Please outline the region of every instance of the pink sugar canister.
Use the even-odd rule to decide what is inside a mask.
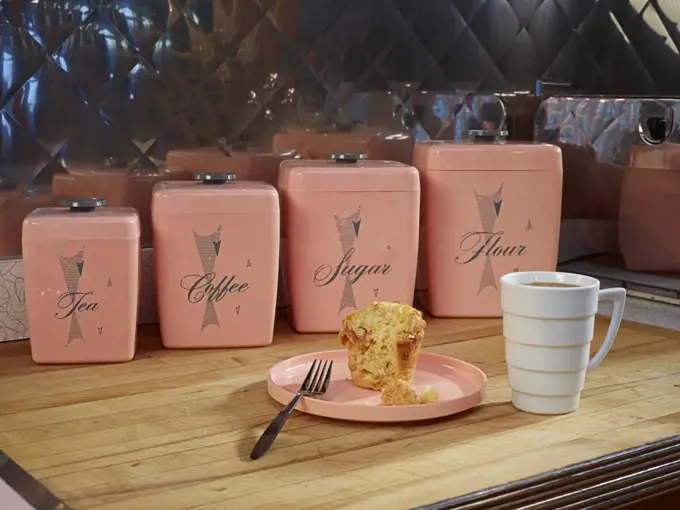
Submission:
[[[152,214],[158,307],[163,345],[172,348],[245,347],[267,345],[272,343],[278,282],[280,222],[278,193],[270,184],[253,181],[236,181],[234,174],[197,173],[193,182],[167,182],[156,185],[152,200]]]
[[[140,223],[137,211],[128,207],[105,207],[104,201],[99,199],[70,199],[60,201],[61,207],[39,208],[30,213],[23,222],[22,243],[26,300],[32,357],[36,363],[55,364],[122,362],[131,360],[135,355],[139,287]]]
[[[439,317],[501,317],[499,277],[509,272],[549,270],[554,272],[557,264],[562,192],[562,162],[560,149],[554,145],[544,144],[493,142],[432,142],[416,143],[413,164],[419,169],[423,188],[421,223],[420,281],[423,287],[417,295],[432,315]]]
[[[288,300],[291,323],[298,332],[338,332],[344,316],[377,300],[391,300],[409,304],[413,302],[417,263],[420,191],[419,174],[414,167],[391,161],[365,160],[363,154],[331,154],[329,160],[290,160],[282,162],[279,183],[281,197],[283,237],[286,241],[283,250],[283,271]]]

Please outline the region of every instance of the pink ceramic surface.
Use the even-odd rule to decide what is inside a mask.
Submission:
[[[68,166],[68,173],[60,173],[53,176],[52,183],[52,191],[54,195],[60,198],[76,199],[82,197],[97,197],[105,200],[108,206],[121,207],[131,207],[137,210],[140,218],[142,247],[151,245],[152,237],[150,205],[153,186],[157,183],[162,181],[190,179],[192,174],[178,169],[171,170],[163,169],[153,172],[135,173],[124,167],[113,167],[102,164],[73,164]]]
[[[22,240],[26,299],[32,357],[38,363],[83,363],[128,361],[134,357],[138,311],[140,228],[137,212],[130,208],[103,207],[89,212],[71,212],[67,207],[37,209],[24,220]]]
[[[344,420],[371,422],[396,422],[426,420],[450,415],[470,409],[483,401],[487,378],[483,371],[472,365],[456,359],[435,354],[420,353],[413,381],[414,389],[419,393],[429,386],[439,392],[440,399],[439,403],[404,406],[385,406],[381,404],[379,392],[358,388],[351,382],[346,349],[301,355],[281,362],[270,369],[267,382],[268,392],[272,398],[284,405],[289,402],[302,383],[314,359],[328,359],[334,361],[331,383],[326,394],[316,398],[304,397],[296,409],[309,414]]]
[[[222,150],[216,147],[193,148],[172,150],[167,153],[166,160],[167,167],[174,170],[180,169],[190,173],[199,172],[234,173],[238,180],[257,181],[265,182],[275,187],[277,186],[280,161],[291,158],[293,154],[283,153],[267,153],[255,147],[249,150],[240,150],[227,154]]]
[[[177,149],[168,152],[166,158],[166,164],[168,168],[185,170],[191,172],[219,172],[235,174],[238,180],[257,181],[265,182],[277,188],[278,184],[279,167],[282,160],[291,158],[295,155],[289,151],[281,150],[275,146],[271,153],[263,152],[261,148],[256,147],[235,151],[228,155],[218,147],[208,147]],[[286,306],[285,293],[282,285],[280,282],[277,294],[277,306],[282,307]],[[279,272],[279,282],[283,281]]]
[[[33,187],[8,185],[0,182],[0,258],[21,258],[21,236],[23,221],[28,214],[37,208],[57,206],[58,201],[48,186]]]
[[[412,167],[395,162],[367,161],[350,164],[331,161],[310,161],[298,160],[282,162],[279,186],[282,200],[282,236],[285,240],[283,259],[285,284],[292,325],[298,332],[338,332],[344,316],[377,300],[391,300],[412,304],[417,263],[420,191],[417,171]]]
[[[206,185],[201,182],[163,183],[156,188],[152,204],[158,304],[163,345],[170,348],[237,347],[266,345],[272,343],[278,281],[279,240],[280,222],[277,191],[266,183],[235,181],[222,184]]]
[[[301,148],[304,148],[307,142],[317,134],[317,131],[313,129],[303,128],[289,128],[287,131],[274,134],[272,141],[272,150],[276,153],[294,150],[299,152]]]
[[[680,272],[680,240],[677,235],[670,235],[675,229],[675,223],[680,212],[680,145],[673,143],[665,143],[658,146],[641,146],[631,147],[628,154],[628,163],[623,172],[623,181],[621,191],[618,227],[620,250],[627,269],[633,271]]]
[[[499,278],[506,273],[523,271],[556,270],[561,208],[562,174],[560,149],[552,145],[503,143],[485,144],[428,142],[416,145],[414,163],[420,171],[423,190],[421,235],[423,239],[419,263],[422,283],[422,300],[432,315],[448,317],[497,317],[501,315]]]
[[[1,508],[4,510],[35,510],[33,506],[31,505],[24,499],[11,487],[7,484],[4,480],[0,479],[0,496]]]
[[[283,133],[277,133],[273,138],[274,153],[293,150],[306,159],[326,159],[332,153],[365,153],[370,160],[385,160],[396,161],[411,165],[413,153],[413,137],[407,133],[393,133],[387,132],[381,127],[364,127],[348,132],[326,132],[303,129],[293,129]]]

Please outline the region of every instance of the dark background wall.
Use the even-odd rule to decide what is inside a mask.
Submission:
[[[376,90],[471,90],[492,92],[530,90],[537,78],[568,83],[575,92],[625,95],[630,94],[680,95],[680,31],[680,2],[669,0],[67,0],[56,1],[0,0],[0,181],[49,184],[52,175],[74,160],[100,161],[107,158],[136,162],[139,168],[154,168],[171,147],[214,144],[217,139],[261,140],[283,125],[303,122],[313,112],[333,113],[353,91]]]

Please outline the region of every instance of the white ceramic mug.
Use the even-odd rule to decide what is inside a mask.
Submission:
[[[505,338],[506,360],[513,405],[521,411],[539,414],[565,414],[577,410],[587,371],[597,368],[612,346],[622,320],[626,291],[622,288],[600,289],[600,282],[593,277],[559,272],[516,272],[501,276],[501,296],[503,315],[503,333]],[[594,333],[595,315],[598,310],[598,302],[605,300],[613,302],[613,311],[606,337],[599,351],[590,360],[590,344]],[[537,283],[549,284],[537,287]]]

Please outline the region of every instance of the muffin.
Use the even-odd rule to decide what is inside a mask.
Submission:
[[[388,383],[397,379],[410,383],[413,376],[422,341],[424,337],[426,324],[421,312],[408,305],[396,302],[376,302],[364,309],[354,312],[345,318],[340,333],[340,341],[348,350],[348,363],[353,383],[361,388],[379,391]]]

